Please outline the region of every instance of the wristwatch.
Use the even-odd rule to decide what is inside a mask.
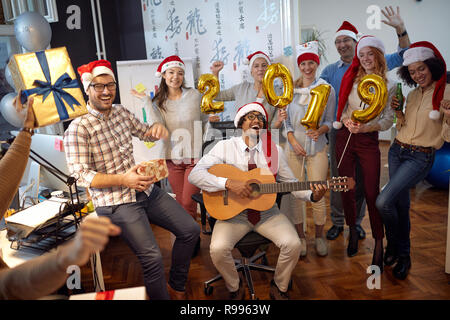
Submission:
[[[314,195],[312,192],[310,196],[310,201],[313,202],[313,203],[318,201],[319,200],[314,200]]]
[[[25,127],[20,131],[28,132],[32,137],[34,134],[34,130],[33,128]]]
[[[407,35],[407,33],[406,29],[403,33],[399,34],[397,34],[399,38],[403,37]]]

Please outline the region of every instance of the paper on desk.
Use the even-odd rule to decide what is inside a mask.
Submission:
[[[30,227],[35,228],[41,225],[47,221],[55,217],[60,211],[61,206],[65,206],[62,204],[69,200],[58,198],[53,197],[48,200],[46,200],[36,205],[32,206],[17,213],[5,219],[6,223],[14,223],[24,225]]]

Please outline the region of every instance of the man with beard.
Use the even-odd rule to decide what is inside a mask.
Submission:
[[[243,171],[248,171],[256,167],[270,170],[269,174],[276,175],[276,179],[281,182],[294,182],[298,181],[288,166],[285,156],[281,148],[270,140],[270,134],[262,131],[267,128],[267,121],[268,117],[263,105],[257,102],[252,102],[241,107],[236,114],[234,121],[236,128],[241,129],[243,134],[219,142],[196,164],[189,177],[190,182],[205,191],[212,192],[227,190],[243,198],[250,198],[252,191],[251,187],[245,182],[217,176],[208,172],[208,169],[217,164],[229,164]],[[230,293],[230,299],[237,300],[243,299],[245,294],[231,253],[236,243],[250,231],[254,231],[269,239],[280,248],[280,253],[274,276],[270,286],[270,295],[272,299],[285,300],[289,298],[287,292],[292,272],[298,262],[300,250],[300,241],[294,226],[285,215],[281,214],[275,203],[271,209],[261,212],[248,209],[227,220],[219,220],[215,223],[210,244],[210,252],[212,260],[219,273],[223,276],[226,286]],[[326,191],[326,187],[321,185],[313,185],[310,190],[291,192],[298,198],[308,201],[319,201]],[[267,148],[272,149],[269,157]]]

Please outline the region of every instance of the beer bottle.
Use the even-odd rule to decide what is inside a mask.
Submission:
[[[402,111],[403,109],[404,95],[403,97],[402,91],[402,87],[401,83],[397,83],[396,97],[399,103],[399,107],[395,109],[397,110],[395,111]]]

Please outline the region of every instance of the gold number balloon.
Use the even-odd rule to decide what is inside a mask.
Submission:
[[[319,125],[321,119],[328,100],[331,89],[330,85],[322,84],[310,90],[311,98],[308,107],[307,111],[304,117],[301,121],[301,124],[307,129],[318,129]]]
[[[201,101],[201,112],[208,114],[212,114],[219,113],[224,111],[224,102],[212,102],[217,95],[220,90],[220,86],[217,77],[212,74],[202,74],[198,81],[198,89],[200,93],[204,94]]]
[[[364,110],[357,110],[352,113],[352,120],[356,122],[366,123],[377,117],[381,113],[385,106],[388,98],[387,87],[385,81],[379,76],[374,74],[370,74],[363,77],[358,86],[357,92],[361,100],[370,106]]]
[[[269,66],[266,71],[262,82],[264,94],[268,103],[275,107],[279,108],[283,108],[293,101],[293,82],[291,74],[288,68],[281,64],[277,63]],[[278,96],[274,91],[273,82],[275,78],[281,78],[283,84],[284,90],[282,96]]]

